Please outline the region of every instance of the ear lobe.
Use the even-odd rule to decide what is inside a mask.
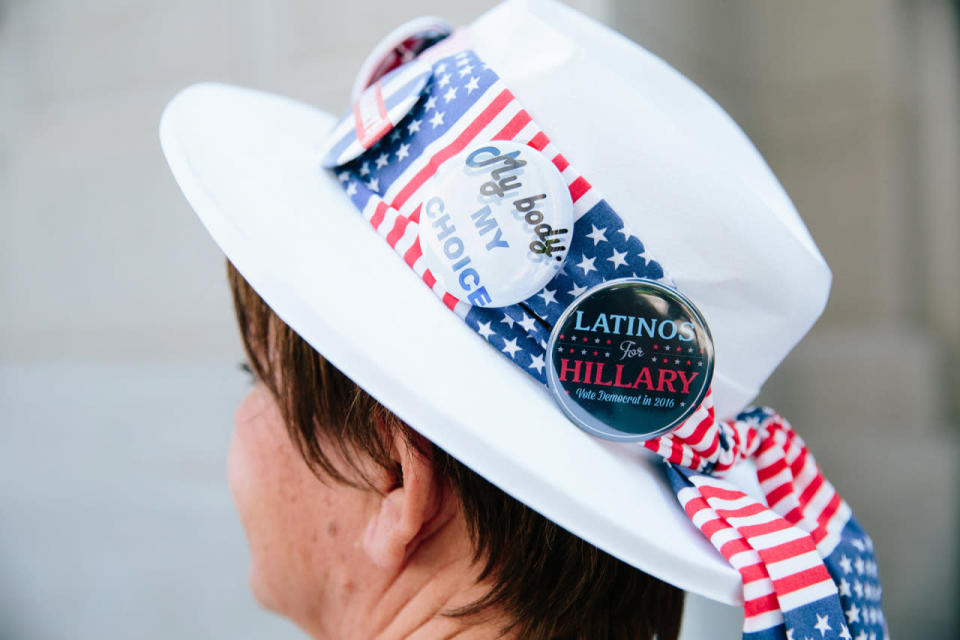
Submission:
[[[406,536],[401,531],[403,524],[403,503],[406,497],[403,486],[389,492],[382,498],[378,508],[368,522],[363,539],[363,549],[376,566],[386,569],[392,569],[400,566],[404,559],[406,544],[403,540]]]
[[[376,566],[390,570],[400,569],[421,540],[433,532],[436,518],[442,503],[441,493],[435,485],[432,462],[406,442],[402,435],[397,434],[394,438],[394,452],[402,473],[402,485],[385,492],[366,527],[363,540],[364,551]]]

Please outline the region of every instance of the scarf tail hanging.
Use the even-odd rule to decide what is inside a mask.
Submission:
[[[843,640],[882,640],[889,637],[882,609],[882,593],[871,539],[853,517],[851,510],[822,474],[812,455],[788,422],[768,408],[753,408],[740,413],[735,420],[719,423],[712,421],[712,410],[689,422],[673,433],[644,444],[659,453],[670,451],[664,458],[669,479],[687,516],[740,574],[744,584],[744,640],[835,638]],[[765,503],[723,480],[721,474],[746,457],[754,460]],[[693,461],[697,466],[679,464],[677,460]],[[707,432],[715,434],[715,439],[703,438]]]

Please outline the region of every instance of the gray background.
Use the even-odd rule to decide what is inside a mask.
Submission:
[[[0,0],[0,405],[0,639],[171,638],[301,638],[290,624],[258,609],[246,589],[246,548],[225,487],[224,460],[233,408],[245,390],[220,254],[193,216],[166,170],[155,134],[161,109],[176,90],[196,80],[219,79],[291,95],[336,112],[344,108],[354,70],[379,37],[407,18],[432,12],[462,25],[492,2],[357,2],[237,0]],[[573,5],[620,30],[672,63],[715,97],[747,131],[783,182],[835,273],[833,296],[821,321],[772,378],[761,398],[788,415],[876,540],[893,638],[955,638],[958,621],[958,365],[960,361],[960,108],[957,4],[943,0],[878,0],[787,2],[688,0],[581,0]],[[711,615],[736,630],[737,610],[695,603],[686,638],[711,637]]]

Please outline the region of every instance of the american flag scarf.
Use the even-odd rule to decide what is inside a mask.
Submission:
[[[586,290],[607,280],[632,276],[673,286],[664,270],[599,193],[569,163],[495,74],[470,49],[434,61],[430,76],[416,104],[392,130],[355,159],[333,169],[349,197],[371,225],[446,305],[491,345],[544,385],[548,331],[568,306]],[[731,420],[717,421],[709,392],[700,407],[674,431],[641,444],[664,458],[667,475],[687,516],[742,576],[745,613],[744,640],[819,639],[876,640],[888,637],[881,604],[881,590],[872,542],[853,517],[849,507],[822,474],[810,452],[786,420],[767,408],[751,408]],[[520,304],[499,308],[474,307],[446,292],[424,263],[418,232],[424,187],[443,163],[476,142],[509,140],[529,145],[550,159],[564,178],[574,204],[575,228],[564,268],[541,291]],[[742,459],[754,460],[764,500],[757,499],[722,479],[723,474]],[[350,127],[335,131],[341,147],[352,142]]]

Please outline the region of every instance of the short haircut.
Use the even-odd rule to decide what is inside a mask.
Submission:
[[[505,612],[510,622],[503,632],[514,631],[524,640],[611,640],[644,639],[673,640],[678,637],[684,592],[617,559],[567,531],[510,496],[411,429],[323,357],[285,323],[269,307],[228,261],[227,266],[237,319],[252,370],[275,396],[290,437],[311,469],[320,478],[375,489],[363,475],[360,462],[365,455],[402,483],[401,471],[391,457],[391,436],[398,433],[433,463],[436,477],[459,500],[474,550],[474,560],[482,567],[480,580],[489,580],[493,587],[482,599],[446,615],[468,617],[494,608]],[[325,447],[333,446],[355,473],[344,473],[320,445],[321,436]]]

